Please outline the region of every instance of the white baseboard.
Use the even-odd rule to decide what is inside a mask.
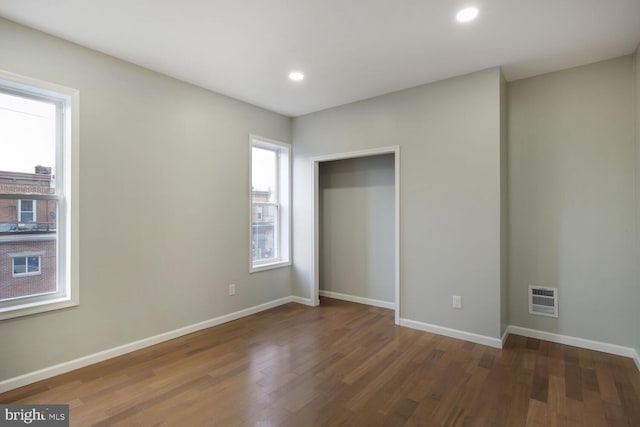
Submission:
[[[391,309],[395,309],[395,303],[356,296],[349,295],[330,291],[320,290],[319,293],[320,296],[342,300],[357,303],[369,305],[384,308]]]
[[[126,344],[75,359],[19,376],[0,381],[0,393],[1,393],[74,370],[150,346],[201,330],[225,323],[285,304],[293,302],[309,305],[311,301],[300,297],[290,296],[272,301],[208,320],[184,327]]]
[[[312,300],[309,298],[305,298],[297,296],[291,296],[291,302],[299,303],[300,304],[310,306],[317,306],[317,304],[313,304]]]
[[[500,338],[495,338],[459,330],[425,323],[408,319],[400,319],[400,325],[411,328],[437,334],[472,342],[497,348],[502,348],[502,342]]]
[[[501,338],[501,348],[504,348],[504,346],[508,337],[509,333],[509,331],[508,326],[507,326]]]
[[[514,326],[508,326],[507,333],[533,338],[539,339],[556,343],[578,347],[632,358],[640,371],[640,357],[638,353],[635,349],[618,345],[569,336],[553,333]]]

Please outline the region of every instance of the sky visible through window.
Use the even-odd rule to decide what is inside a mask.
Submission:
[[[55,153],[56,145],[52,138],[55,133],[55,105],[51,103],[0,93],[0,170],[5,171],[31,173],[35,173],[35,166],[39,165],[49,167],[55,167]]]
[[[252,147],[252,186],[254,190],[260,191],[275,190],[276,186],[276,155],[275,151]]]

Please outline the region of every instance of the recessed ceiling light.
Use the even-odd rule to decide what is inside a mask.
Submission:
[[[478,13],[479,12],[477,8],[473,7],[469,7],[459,11],[456,15],[456,21],[464,23],[469,22],[473,20],[477,17]]]
[[[289,78],[294,81],[300,81],[304,79],[304,74],[301,72],[297,71],[293,71],[289,73]]]

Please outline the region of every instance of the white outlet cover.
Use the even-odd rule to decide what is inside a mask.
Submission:
[[[454,294],[452,304],[453,308],[460,309],[462,308],[462,297],[460,296],[455,296]]]

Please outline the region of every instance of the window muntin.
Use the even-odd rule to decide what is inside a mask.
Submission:
[[[251,225],[250,229],[251,259],[250,271],[256,271],[290,264],[289,246],[290,226],[289,214],[290,198],[290,145],[257,137],[251,137],[251,186],[250,190],[251,206]]]
[[[0,158],[0,320],[8,318],[77,305],[77,264],[72,267],[71,204],[71,155],[72,141],[77,140],[77,91],[26,77],[0,71],[0,152],[4,154]],[[72,209],[77,213],[77,205]]]

